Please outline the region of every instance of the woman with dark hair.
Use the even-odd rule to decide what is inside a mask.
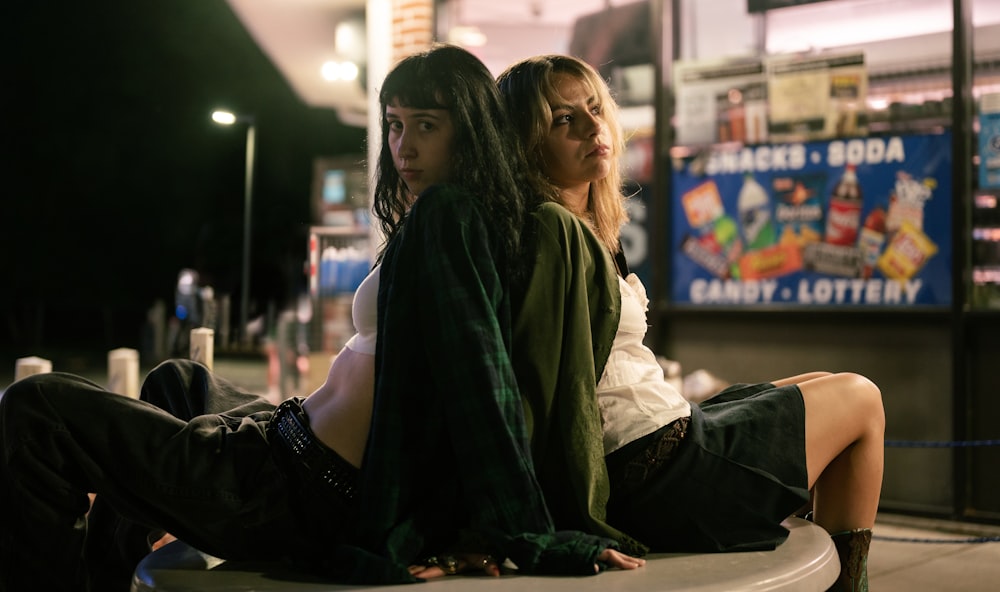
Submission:
[[[442,46],[402,60],[387,76],[381,95],[382,147],[376,185],[376,210],[387,236],[377,266],[356,292],[353,315],[357,333],[332,363],[326,382],[311,395],[268,407],[195,363],[178,361],[162,363],[143,382],[143,398],[166,406],[192,400],[178,418],[152,404],[113,394],[82,378],[60,373],[36,375],[10,385],[0,401],[0,506],[11,510],[0,524],[0,590],[88,590],[87,522],[88,492],[94,492],[128,519],[169,532],[206,553],[226,559],[284,559],[342,582],[399,583],[469,570],[498,575],[500,562],[509,557],[526,573],[595,573],[601,566],[635,567],[643,563],[614,551],[614,541],[580,532],[555,532],[532,470],[520,400],[510,363],[510,302],[507,280],[519,259],[517,232],[527,203],[519,184],[519,153],[492,76],[477,58],[456,47]],[[242,403],[230,412],[194,414]]]
[[[392,151],[387,148],[393,124],[386,125],[385,112],[392,104],[414,108],[448,110],[454,127],[454,146],[448,163],[456,177],[451,181],[478,193],[477,198],[491,212],[497,212],[495,223],[500,225],[495,237],[506,262],[517,269],[526,265],[518,256],[519,237],[525,211],[532,209],[538,199],[535,193],[524,191],[523,182],[526,172],[522,158],[511,159],[507,154],[520,154],[520,144],[510,132],[507,113],[494,97],[495,90],[482,86],[479,73],[465,68],[450,69],[456,60],[479,60],[459,48],[444,45],[422,58],[397,68],[384,82],[378,94],[383,113],[382,150],[379,157],[373,209],[385,236],[391,238],[402,225],[413,200],[420,192],[409,172],[397,169]]]
[[[626,218],[619,166],[625,148],[615,103],[604,80],[587,63],[566,55],[532,57],[509,67],[499,78],[499,85],[532,167],[534,184],[548,200],[532,214],[534,267],[518,297],[514,325],[514,364],[526,409],[537,474],[559,528],[576,528],[616,538],[627,551],[706,552],[773,548],[788,536],[781,522],[812,499],[815,522],[830,531],[841,557],[842,571],[836,590],[867,590],[866,559],[881,490],[885,419],[879,387],[855,373],[814,372],[761,384],[732,386],[699,405],[691,405],[666,381],[653,353],[644,345],[648,299],[639,278],[629,272],[617,237]]]

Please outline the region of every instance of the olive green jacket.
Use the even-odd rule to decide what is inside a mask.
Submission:
[[[604,458],[601,418],[595,390],[610,353],[621,315],[621,299],[614,259],[600,241],[577,217],[556,203],[545,203],[534,212],[525,240],[532,241],[527,250],[535,257],[533,267],[514,299],[513,364],[524,406],[536,473],[557,529],[575,529],[616,539],[626,553],[645,554],[646,547],[605,522],[610,486]]]

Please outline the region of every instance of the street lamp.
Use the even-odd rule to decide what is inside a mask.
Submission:
[[[247,123],[245,177],[244,196],[244,218],[242,268],[242,278],[240,308],[240,328],[239,333],[242,344],[245,348],[249,346],[249,337],[247,333],[249,296],[250,268],[251,213],[252,201],[253,175],[255,148],[255,127],[253,117],[239,116],[231,112],[222,110],[217,110],[212,113],[212,120],[223,125],[232,125],[238,122],[243,122]]]

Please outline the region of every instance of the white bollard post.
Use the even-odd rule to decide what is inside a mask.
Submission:
[[[210,328],[202,327],[191,329],[190,340],[190,359],[206,366],[209,370],[213,370],[214,350],[214,330]]]
[[[35,374],[48,373],[52,371],[52,365],[50,360],[34,356],[17,359],[15,369],[15,381]]]
[[[112,392],[127,396],[135,399],[139,399],[139,355],[137,350],[129,348],[118,348],[108,352],[108,390]]]

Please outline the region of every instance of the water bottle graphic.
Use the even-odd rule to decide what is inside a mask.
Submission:
[[[737,201],[738,216],[746,250],[756,250],[774,244],[776,240],[775,226],[772,216],[770,199],[765,189],[754,179],[752,173],[744,173],[744,182],[739,193]]]

